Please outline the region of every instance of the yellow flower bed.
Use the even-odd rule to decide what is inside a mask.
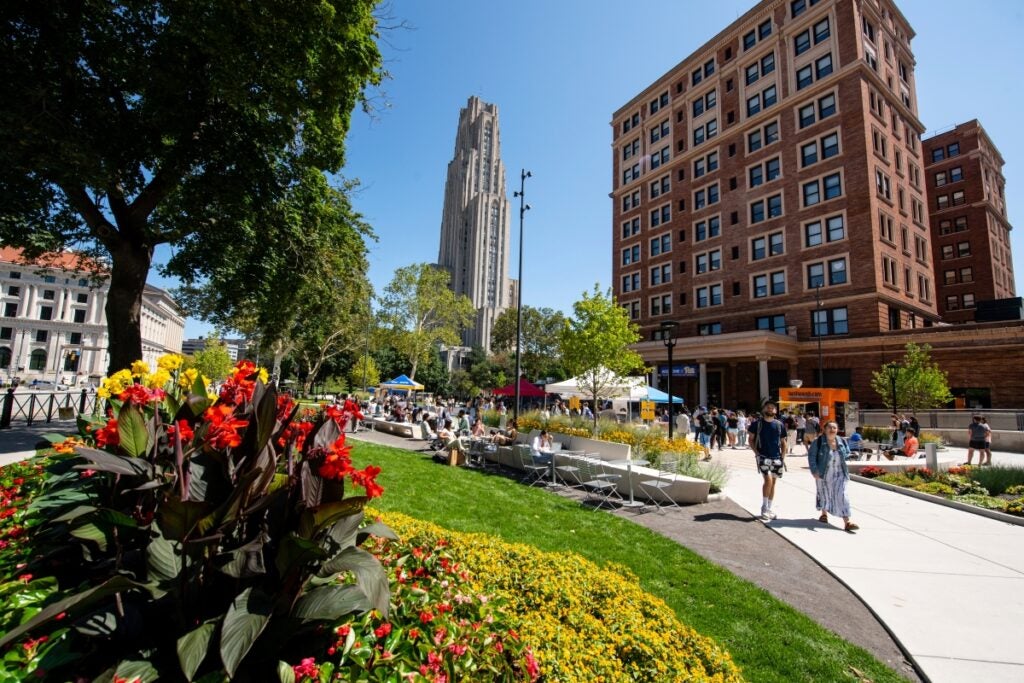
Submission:
[[[574,553],[549,553],[521,544],[511,544],[484,534],[459,533],[397,513],[367,512],[370,518],[379,513],[383,521],[404,539],[415,538],[426,545],[445,538],[452,553],[471,574],[478,590],[506,600],[510,623],[518,629],[525,643],[533,648],[545,682],[611,683],[641,681],[701,681],[728,682],[744,680],[728,653],[712,640],[683,625],[664,602],[644,592],[628,569],[617,565],[602,568]]]

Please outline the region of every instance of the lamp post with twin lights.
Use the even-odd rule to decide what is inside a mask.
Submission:
[[[521,405],[520,385],[521,363],[521,344],[522,300],[523,248],[523,226],[525,212],[531,208],[529,204],[525,204],[525,179],[533,176],[531,172],[524,169],[521,172],[521,186],[519,191],[514,191],[513,196],[520,198],[519,223],[519,245],[518,268],[517,295],[516,355],[515,360],[515,384],[514,393],[515,397],[514,414],[514,419],[518,420]]]
[[[673,350],[676,344],[676,336],[679,323],[675,321],[663,321],[661,324],[661,332],[662,340],[667,349],[667,360],[668,364],[667,381],[667,388],[669,409],[668,420],[668,438],[670,442],[673,437],[673,425],[674,421],[673,406],[673,389],[672,385],[673,367]]]

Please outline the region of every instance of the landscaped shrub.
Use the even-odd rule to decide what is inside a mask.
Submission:
[[[955,496],[953,500],[983,508],[993,510],[1004,511],[1007,506],[1007,501],[996,497],[972,494],[961,496]]]
[[[34,460],[10,464],[0,469],[0,577],[10,576],[17,565],[26,561],[25,554],[29,544],[32,529],[38,522],[26,514],[28,504],[38,491],[43,482],[42,474],[44,467],[43,461]]]
[[[1024,484],[1019,484],[1008,487],[1004,492],[1004,494],[1015,496],[1024,496]]]
[[[888,474],[888,470],[887,469],[875,466],[865,466],[859,470],[858,474],[863,477],[873,479]]]
[[[971,477],[983,486],[994,496],[1000,495],[1014,485],[1024,485],[1024,468],[1003,466],[988,466],[984,467],[969,467]]]
[[[955,491],[950,485],[937,481],[931,481],[914,486],[913,489],[923,493],[945,497],[954,495]]]
[[[517,629],[524,643],[533,649],[545,682],[637,681],[737,681],[742,680],[728,653],[714,642],[680,623],[667,605],[642,590],[627,569],[620,567],[599,568],[576,554],[542,552],[525,545],[511,544],[487,535],[457,533],[396,513],[385,513],[381,519],[400,536],[425,547],[434,547],[441,539],[447,539],[449,550],[461,563],[479,590],[506,601],[509,623]]]

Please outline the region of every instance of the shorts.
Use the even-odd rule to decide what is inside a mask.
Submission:
[[[969,442],[969,448],[974,449],[985,449],[989,447],[984,439],[971,439]]]
[[[776,458],[763,456],[759,454],[756,457],[757,466],[762,475],[766,476],[770,475],[776,478],[781,478],[783,475],[784,463],[781,457]]]

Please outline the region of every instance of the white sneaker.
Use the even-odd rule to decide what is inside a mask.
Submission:
[[[776,514],[770,510],[766,509],[762,510],[761,517],[760,517],[762,521],[767,522],[771,521],[776,518]]]

